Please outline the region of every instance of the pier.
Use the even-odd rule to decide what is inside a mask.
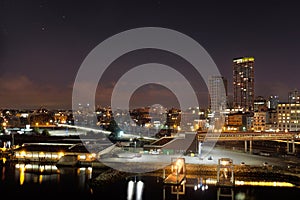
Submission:
[[[186,176],[186,172],[185,159],[183,158],[172,158],[171,165],[171,174],[168,175],[164,180],[164,184],[175,185],[181,185],[183,181],[184,181]],[[165,170],[164,173],[165,175]]]

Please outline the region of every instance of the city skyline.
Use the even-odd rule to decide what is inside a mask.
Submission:
[[[232,71],[232,59],[238,57],[251,56],[255,57],[255,96],[262,96],[266,98],[270,95],[278,95],[281,101],[286,101],[289,92],[299,88],[300,82],[296,73],[300,63],[296,58],[300,46],[299,41],[300,29],[298,25],[300,17],[295,2],[274,1],[270,2],[249,2],[241,3],[237,1],[220,2],[201,2],[193,1],[188,4],[180,1],[146,1],[142,2],[134,1],[130,2],[116,1],[107,2],[85,1],[26,1],[0,1],[0,71],[0,95],[0,108],[36,108],[42,106],[50,108],[71,108],[72,98],[72,88],[78,69],[89,52],[102,41],[122,31],[140,27],[163,27],[173,29],[192,37],[202,45],[210,55],[219,69],[223,77],[228,80],[228,94],[233,96]],[[109,104],[107,97],[116,83],[116,79],[124,69],[120,70],[122,67],[140,63],[149,60],[149,55],[157,57],[162,56],[156,52],[148,54],[130,55],[115,62],[106,79],[106,83],[97,94],[96,104]],[[163,103],[173,99],[174,95],[164,88],[149,85],[139,89],[132,101],[138,106],[140,101],[147,103],[153,103],[156,97],[160,96],[159,101]],[[208,105],[207,89],[203,83],[199,83],[201,100],[202,105]],[[170,65],[187,65],[171,56]],[[149,95],[144,94],[148,89]]]

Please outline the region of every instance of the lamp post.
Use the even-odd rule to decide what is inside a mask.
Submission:
[[[198,156],[201,156],[202,144],[202,142],[200,140],[198,143]]]

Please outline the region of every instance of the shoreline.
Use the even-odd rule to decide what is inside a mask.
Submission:
[[[65,168],[88,167],[92,167],[95,177],[89,182],[96,185],[100,184],[120,180],[120,179],[132,176],[154,176],[163,177],[164,171],[166,175],[171,173],[171,164],[162,163],[144,162],[127,162],[123,163],[115,162],[111,162],[109,166],[99,161],[93,162],[81,162],[74,166],[66,165],[62,165],[56,166],[61,169]],[[296,186],[296,187],[300,187],[300,173],[297,171],[289,170],[276,166],[251,166],[247,165],[243,166],[238,165],[234,165],[233,169],[235,180],[244,181],[263,181],[286,182],[290,183]],[[216,179],[217,177],[217,164],[204,164],[186,163],[186,177],[195,177],[193,176],[202,177],[210,177]],[[41,165],[46,164],[56,165],[56,163],[30,162],[28,163],[37,163]],[[17,164],[13,160],[5,164]],[[113,168],[115,164],[117,168]]]
[[[96,175],[98,170],[98,175],[91,180],[91,184],[97,185],[108,182],[120,180],[120,179],[132,176],[155,176],[162,177],[165,169],[165,174],[169,174],[171,170],[171,166],[168,166],[163,169],[161,169],[150,171],[153,167],[153,163],[149,164],[150,163],[143,163],[142,167],[140,163],[128,163],[124,164],[124,171],[117,170],[107,166],[102,163],[102,167],[98,166],[98,168],[93,168]],[[275,167],[270,168],[266,167],[242,166],[234,166],[234,174],[235,180],[244,181],[263,181],[286,182],[290,183],[300,188],[300,174],[296,173],[292,173],[288,171]],[[197,176],[206,177],[217,178],[217,165],[186,164],[186,177],[193,177]],[[149,172],[138,173],[126,172],[126,167],[136,167],[137,164],[145,170],[149,169]]]

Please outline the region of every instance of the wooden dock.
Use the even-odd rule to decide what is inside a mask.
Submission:
[[[164,184],[175,185],[181,185],[184,180],[185,180],[186,176],[186,172],[185,159],[183,158],[172,158],[171,161],[171,173],[165,178],[164,179]],[[165,174],[165,171],[164,172]]]
[[[164,184],[175,185],[180,185],[183,181],[185,179],[185,175],[183,174],[171,174],[167,176],[164,180]]]

